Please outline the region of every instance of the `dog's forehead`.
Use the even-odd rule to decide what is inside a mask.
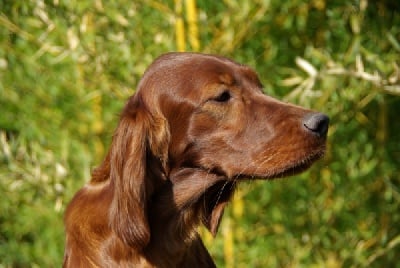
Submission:
[[[246,65],[241,64],[226,58],[218,56],[199,54],[194,54],[194,57],[184,57],[182,64],[182,72],[192,81],[197,83],[210,84],[216,83],[220,84],[224,84],[228,86],[248,84],[249,83],[261,86],[261,83],[256,72],[253,69]]]
[[[196,101],[203,100],[206,96],[210,97],[215,89],[224,86],[228,87],[235,86],[246,88],[262,88],[261,84],[256,73],[249,67],[223,57],[206,54],[194,53],[169,53],[163,55],[154,61],[149,67],[142,79],[141,87],[146,91],[152,91],[151,95],[163,95],[167,91],[173,91],[175,96],[179,96]]]

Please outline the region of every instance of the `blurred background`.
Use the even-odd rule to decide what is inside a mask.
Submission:
[[[134,93],[137,84],[146,67],[160,54],[171,51],[196,51],[223,55],[251,66],[258,72],[265,87],[266,94],[326,113],[331,117],[327,156],[307,172],[295,178],[270,182],[260,181],[242,184],[226,212],[217,237],[213,238],[202,228],[201,233],[219,267],[400,267],[400,2],[396,0],[313,0],[307,1],[251,0],[177,0],[173,1],[139,0],[135,1],[73,0],[0,0],[0,267],[61,267],[64,246],[63,211],[75,192],[90,179],[90,172],[104,157],[118,119],[118,115],[127,98]]]

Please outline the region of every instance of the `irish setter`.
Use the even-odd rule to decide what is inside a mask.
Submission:
[[[250,68],[223,57],[193,53],[168,53],[155,60],[144,74],[134,95],[130,97],[121,114],[109,151],[102,164],[93,171],[91,181],[77,193],[67,208],[65,216],[66,240],[64,267],[216,267],[196,231],[201,222],[215,236],[225,206],[232,196],[237,184],[243,180],[280,178],[303,171],[324,154],[329,120],[327,116],[293,105],[281,102],[263,94],[262,85],[255,72]]]

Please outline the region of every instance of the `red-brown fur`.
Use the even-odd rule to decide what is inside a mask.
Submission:
[[[148,68],[139,84],[136,92],[128,101],[123,110],[108,153],[101,165],[93,171],[92,180],[77,193],[69,205],[65,214],[66,240],[64,267],[216,267],[195,229],[202,222],[215,236],[225,206],[231,197],[239,181],[256,178],[267,179],[291,175],[302,171],[323,155],[328,124],[328,117],[293,105],[280,102],[262,93],[262,86],[255,72],[248,67],[218,56],[190,53],[170,53],[160,57]]]

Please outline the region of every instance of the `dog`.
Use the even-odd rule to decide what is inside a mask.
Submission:
[[[64,261],[64,267],[216,267],[196,230],[199,224],[203,224],[212,234],[216,234],[224,209],[239,183],[246,180],[279,178],[296,174],[305,170],[324,154],[329,121],[326,115],[280,101],[263,94],[263,87],[257,75],[251,68],[223,57],[197,53],[168,53],[155,60],[145,72],[134,95],[130,97],[123,109],[108,152],[100,166],[93,170],[91,181],[78,192],[68,206],[65,215],[66,243]]]

